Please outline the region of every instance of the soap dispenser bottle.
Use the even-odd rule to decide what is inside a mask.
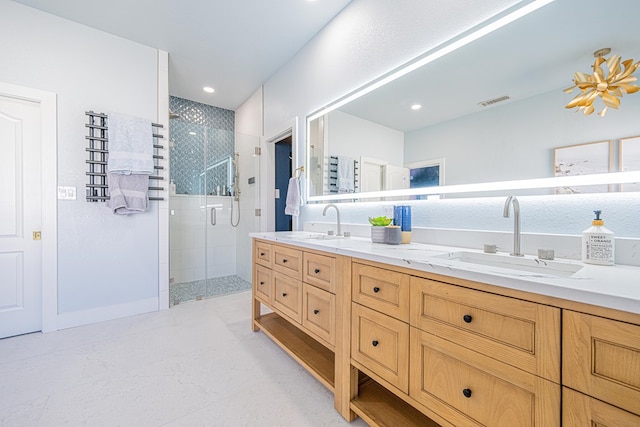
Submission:
[[[601,210],[594,210],[595,218],[592,222],[592,227],[585,230],[582,234],[582,261],[586,263],[600,265],[614,265],[614,233],[604,227],[604,221],[600,218]]]

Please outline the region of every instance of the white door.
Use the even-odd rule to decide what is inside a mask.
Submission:
[[[397,190],[406,189],[410,188],[410,172],[409,168],[405,168],[400,166],[390,165],[385,165],[385,181],[384,190]]]
[[[7,96],[0,94],[0,338],[42,330],[42,257],[41,242],[36,234],[40,232],[42,223],[41,136],[41,108],[39,103]]]

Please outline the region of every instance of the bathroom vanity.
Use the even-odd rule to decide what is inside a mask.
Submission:
[[[588,426],[595,425],[640,426],[640,289],[637,267],[598,267],[564,260],[535,269],[540,260],[529,259],[513,266],[474,258],[472,250],[417,244],[393,246],[373,243],[363,238],[334,238],[307,232],[254,233],[253,238],[253,331],[261,330],[335,394],[335,408],[349,421],[360,415],[371,426]]]

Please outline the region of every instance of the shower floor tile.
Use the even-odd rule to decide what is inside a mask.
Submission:
[[[237,276],[224,276],[202,280],[180,283],[171,284],[169,290],[169,296],[170,306],[176,305],[182,302],[192,301],[204,299],[212,297],[230,294],[251,289],[251,283]]]

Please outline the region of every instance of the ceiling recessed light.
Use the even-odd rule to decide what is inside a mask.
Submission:
[[[418,104],[413,104],[412,106],[411,104],[411,109],[414,110],[418,110],[422,108],[422,105]]]
[[[206,86],[202,88],[204,89],[203,90],[208,93],[213,93],[215,91],[212,87]]]

